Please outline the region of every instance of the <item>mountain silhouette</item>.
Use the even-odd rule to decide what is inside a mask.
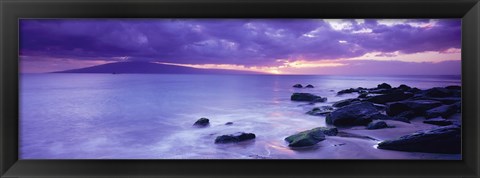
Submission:
[[[237,70],[215,69],[203,69],[188,67],[172,65],[161,64],[146,62],[118,62],[114,63],[110,63],[96,66],[62,71],[54,72],[52,73],[111,73],[115,74],[128,73],[146,73],[169,74],[265,74],[260,72],[245,71]]]

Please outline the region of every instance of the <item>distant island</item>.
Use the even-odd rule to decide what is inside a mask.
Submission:
[[[180,66],[172,65],[160,64],[148,62],[118,62],[114,63],[110,63],[96,66],[62,71],[52,72],[55,73],[107,73],[116,74],[141,73],[145,74],[149,73],[164,74],[265,74],[260,72],[246,71],[236,70],[214,69],[201,69],[197,68]]]

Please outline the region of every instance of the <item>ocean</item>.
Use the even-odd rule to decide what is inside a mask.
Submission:
[[[20,74],[20,128],[19,143],[20,159],[253,159],[261,158],[270,159],[427,159],[446,158],[439,154],[420,154],[383,150],[377,150],[373,147],[363,155],[355,147],[342,151],[340,147],[328,147],[327,143],[314,149],[300,150],[291,150],[283,139],[291,134],[316,127],[325,126],[325,117],[304,114],[314,107],[328,105],[340,100],[358,96],[355,94],[335,95],[340,90],[359,87],[373,88],[384,82],[395,87],[404,84],[422,89],[452,85],[461,85],[461,76],[331,76],[287,75],[211,75],[135,74]],[[236,132],[247,132],[256,134],[256,140],[232,144],[213,144],[217,136]],[[289,101],[292,92],[306,92],[329,98],[327,102],[310,105],[306,103]],[[193,123],[201,117],[210,118],[210,126],[205,128],[192,127]],[[311,84],[316,88],[292,88],[297,83],[304,85]],[[358,141],[357,146],[363,149],[362,145],[375,145],[369,141]],[[232,125],[224,124],[233,121]]]

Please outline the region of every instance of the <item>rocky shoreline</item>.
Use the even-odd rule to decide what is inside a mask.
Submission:
[[[371,149],[379,149],[409,152],[455,154],[461,154],[461,119],[460,115],[461,109],[461,86],[436,87],[424,90],[402,84],[397,87],[393,87],[385,82],[374,88],[351,88],[338,91],[336,95],[357,94],[357,97],[350,98],[335,102],[330,106],[315,107],[304,114],[315,116],[324,117],[327,127],[318,127],[296,133],[284,138],[285,144],[292,149],[314,146],[330,138],[337,137],[356,139],[366,139],[378,141],[376,148]],[[254,140],[257,136],[253,133],[240,132],[217,136],[213,143],[218,144],[230,144],[250,140]],[[290,100],[296,102],[304,102],[308,104],[323,103],[327,102],[327,98],[307,92],[296,92],[291,95]],[[209,126],[208,118],[201,118],[193,125],[198,128],[204,128]],[[430,129],[415,130],[415,125],[420,123],[430,125]],[[309,84],[305,87],[300,84],[294,84],[293,88],[315,88]],[[421,120],[421,122],[412,122],[412,120]],[[232,121],[225,124],[232,125]],[[403,125],[397,129],[396,125]],[[368,135],[374,131],[375,135]],[[380,135],[380,139],[374,137]],[[407,129],[410,125],[412,129]],[[338,144],[341,146],[346,144]],[[408,133],[403,133],[408,130]]]

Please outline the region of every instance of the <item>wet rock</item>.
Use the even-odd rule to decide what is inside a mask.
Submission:
[[[302,88],[304,87],[300,84],[296,84],[292,86],[295,88]]]
[[[366,128],[369,130],[380,129],[385,128],[389,127],[388,126],[385,121],[380,121],[376,120],[378,121],[372,121],[372,122],[368,124]]]
[[[391,89],[392,88],[389,84],[385,83],[384,83],[377,85],[377,88],[380,89]]]
[[[322,128],[315,128],[310,130],[309,130],[298,133],[285,138],[285,142],[286,141],[290,144],[287,146],[294,147],[300,147],[311,146],[316,144],[321,141],[325,140],[325,135]]]
[[[315,128],[320,130],[327,136],[336,136],[338,133],[338,129],[333,127],[334,128],[326,127],[317,127],[319,128]]]
[[[363,98],[361,99],[369,97],[369,93],[361,93],[358,97],[359,98]]]
[[[436,88],[432,88],[425,91],[424,95],[430,97],[436,97],[440,98],[445,97],[450,97],[454,96],[454,93],[450,90],[445,88],[435,87]]]
[[[341,100],[336,102],[331,106],[336,107],[341,107],[349,105],[353,103],[358,102],[361,100],[356,98],[352,98],[350,99]]]
[[[430,100],[412,100],[408,101],[402,101],[390,103],[387,104],[387,109],[386,111],[389,116],[394,116],[406,111],[414,111],[416,115],[417,114],[422,114],[427,110],[440,106],[442,103],[438,101]]]
[[[379,113],[379,112],[372,103],[368,102],[361,102],[363,103],[358,103],[349,105],[338,109],[327,115],[326,120],[327,124],[332,124],[336,126],[347,126],[362,125],[366,125],[372,121],[371,116]]]
[[[406,111],[399,114],[395,115],[395,117],[404,117],[408,119],[412,119],[417,116],[418,116],[414,111],[410,110],[411,111]]]
[[[224,124],[226,125],[233,125],[233,122],[228,122],[226,123]]]
[[[351,93],[358,92],[358,89],[350,88],[351,89],[347,89],[339,91],[336,93],[339,95]]]
[[[379,95],[370,97],[365,100],[373,103],[384,104],[389,102],[393,102],[405,100],[409,98],[413,97],[413,94],[400,91],[396,91],[388,94]]]
[[[457,104],[445,105],[444,105],[434,108],[425,111],[425,115],[424,115],[427,119],[430,118],[440,117],[447,118],[456,113],[460,110],[460,103]]]
[[[314,86],[310,84],[309,84],[304,88],[314,88]]]
[[[461,86],[457,86],[451,85],[453,86],[449,86],[445,87],[446,89],[453,90],[461,90]]]
[[[444,104],[455,104],[453,103],[461,102],[461,98],[457,97],[448,97],[446,98],[430,98],[428,99],[439,101],[443,103]]]
[[[255,134],[251,133],[249,133],[237,132],[237,133],[226,135],[219,136],[215,139],[215,143],[217,144],[234,143],[240,142],[242,141],[251,140],[256,138]]]
[[[408,92],[415,93],[417,93],[423,91],[417,88],[413,88],[409,90],[408,91]]]
[[[423,123],[435,125],[442,126],[452,125],[453,123],[454,122],[445,119],[439,118],[433,118],[435,119],[430,119],[423,121]]]
[[[392,118],[386,115],[378,113],[379,114],[375,114],[370,117],[372,120],[391,120]]]
[[[401,137],[397,139],[392,140],[388,140],[378,143],[378,149],[396,150],[400,151],[417,152],[437,153],[456,154],[461,154],[461,130],[459,126],[455,125],[446,126],[437,128],[430,130],[426,130],[417,132],[407,135]]]
[[[209,124],[209,119],[205,118],[201,118],[197,120],[193,125],[199,127],[204,127],[209,126],[210,122]]]
[[[328,99],[325,97],[326,98],[322,97],[312,94],[308,93],[293,93],[291,96],[291,100],[294,101],[299,101],[316,102],[324,102]]]
[[[403,91],[408,91],[413,88],[411,88],[411,87],[404,84],[402,84],[398,87],[397,88]]]
[[[323,106],[319,107],[316,107],[306,113],[307,114],[315,116],[324,116],[330,113],[334,110],[334,108],[330,106]]]

